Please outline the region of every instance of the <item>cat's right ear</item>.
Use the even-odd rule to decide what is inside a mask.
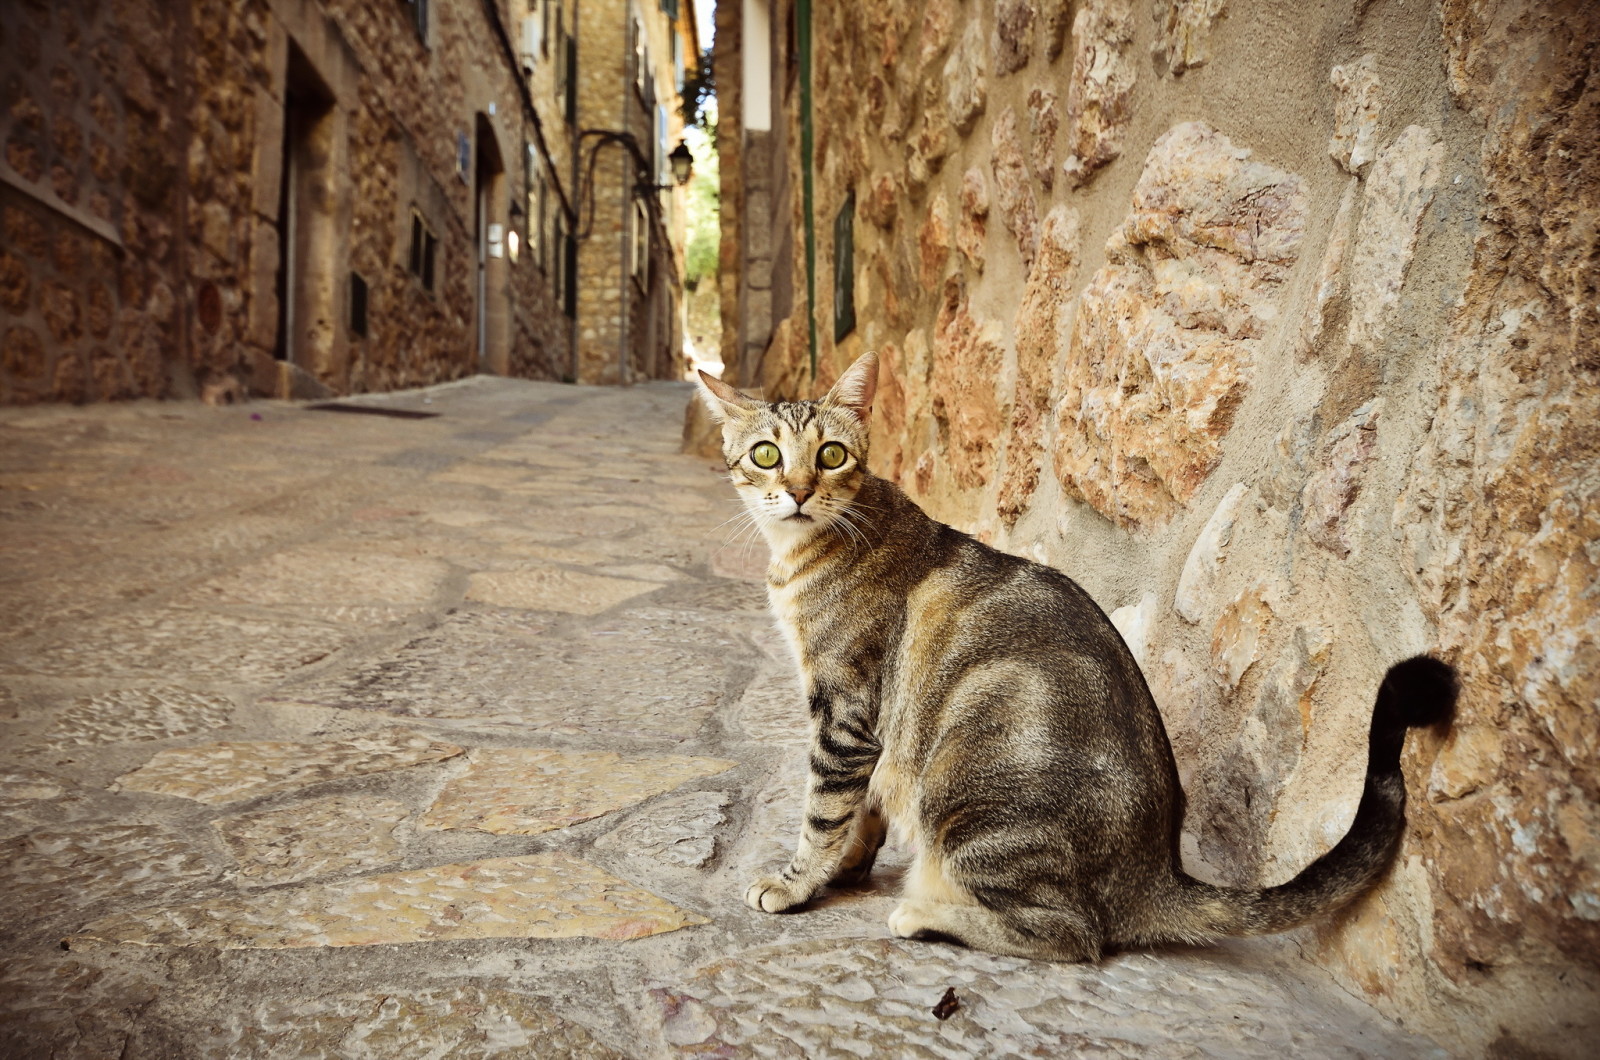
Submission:
[[[701,370],[697,370],[699,385],[699,393],[714,419],[720,424],[749,413],[760,407],[760,403],[741,393],[733,387]]]

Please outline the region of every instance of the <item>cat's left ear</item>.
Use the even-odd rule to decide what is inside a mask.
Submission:
[[[759,402],[743,394],[723,381],[702,371],[697,371],[699,382],[699,395],[718,424],[761,407]]]
[[[869,422],[877,385],[878,361],[876,353],[870,351],[863,354],[845,371],[823,399],[823,404],[848,407],[864,425]]]

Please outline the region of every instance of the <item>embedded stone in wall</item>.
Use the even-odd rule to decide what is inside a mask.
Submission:
[[[1260,657],[1261,642],[1274,615],[1267,587],[1259,582],[1235,596],[1224,608],[1213,629],[1211,647],[1214,677],[1223,691],[1231,691],[1237,688],[1244,674]]]
[[[1335,91],[1335,129],[1328,147],[1329,153],[1341,167],[1351,174],[1360,174],[1374,158],[1380,108],[1380,84],[1377,76],[1376,57],[1369,52],[1356,61],[1332,68],[1330,79]]]
[[[1368,463],[1375,452],[1381,402],[1373,401],[1358,409],[1329,436],[1325,464],[1307,483],[1302,494],[1302,503],[1308,536],[1319,545],[1341,557],[1350,555],[1351,543],[1345,517],[1362,487]]]
[[[1314,353],[1322,336],[1324,325],[1334,305],[1344,294],[1343,271],[1350,238],[1351,224],[1359,181],[1351,180],[1347,185],[1332,225],[1320,267],[1312,308],[1305,315],[1294,343],[1296,360],[1304,361]]]
[[[1046,60],[1053,61],[1061,54],[1070,28],[1073,14],[1073,0],[1039,0],[1038,9],[1039,37]]]
[[[991,168],[995,182],[995,205],[1003,222],[1016,240],[1020,256],[1025,264],[1031,264],[1037,250],[1037,201],[1031,177],[1021,149],[1017,116],[1014,109],[1007,107],[995,121],[991,134],[992,146]]]
[[[861,210],[863,217],[880,228],[887,229],[893,226],[896,217],[899,197],[901,193],[899,184],[891,174],[879,174],[872,181],[869,193],[862,198]]]
[[[252,883],[265,886],[298,882],[316,876],[374,868],[395,860],[400,848],[393,834],[396,825],[410,812],[405,805],[392,799],[370,796],[342,795],[306,802],[271,811],[220,818],[211,822],[223,843],[239,864],[239,875]]]
[[[943,193],[938,193],[928,205],[925,217],[918,233],[918,241],[921,283],[928,288],[933,288],[941,278],[949,255],[951,242],[949,201]]]
[[[985,47],[980,19],[971,19],[944,67],[944,101],[949,122],[960,134],[966,134],[985,107],[987,92],[987,83],[984,60]]]
[[[985,263],[984,242],[987,232],[987,219],[990,209],[988,182],[981,169],[974,167],[964,172],[960,192],[961,214],[956,235],[956,246],[974,269],[981,272]]]
[[[1032,34],[1036,13],[1033,0],[998,0],[994,7],[995,28],[991,38],[991,50],[994,56],[995,73],[997,77],[1005,76],[1026,65],[1030,57],[1032,42]]]
[[[1138,71],[1131,54],[1134,40],[1132,0],[1092,0],[1079,10],[1073,21],[1073,62],[1066,105],[1067,147],[1068,156],[1062,166],[1070,188],[1078,188],[1088,182],[1098,170],[1121,154],[1123,137],[1131,117],[1131,98]]]
[[[958,276],[947,279],[934,337],[930,387],[933,414],[940,425],[946,463],[958,488],[971,489],[986,485],[994,470],[996,455],[995,439],[1001,437],[1004,415],[997,390],[1005,353],[996,326],[975,319],[970,311],[965,284]]]
[[[1027,102],[1029,115],[1030,141],[1029,157],[1035,177],[1047,191],[1052,189],[1054,181],[1054,153],[1060,121],[1055,93],[1036,86],[1030,91]]]
[[[927,335],[921,328],[908,331],[902,346],[887,344],[880,349],[880,384],[874,412],[872,434],[872,464],[876,471],[903,485],[907,453],[925,453],[934,443],[931,385],[932,359]],[[786,647],[783,661],[791,661]]]
[[[174,687],[117,690],[83,698],[59,714],[45,735],[45,745],[55,750],[75,746],[165,739],[222,727],[228,724],[233,704],[221,696],[201,694]]]
[[[919,189],[926,185],[930,178],[939,171],[951,149],[949,125],[936,105],[923,113],[915,134],[906,145],[907,161],[907,181],[912,188]]]
[[[1279,810],[1277,803],[1290,776],[1300,764],[1305,737],[1311,725],[1313,688],[1326,671],[1333,640],[1326,628],[1295,627],[1282,662],[1263,680],[1228,749],[1207,769],[1194,795],[1200,852],[1212,864],[1224,866],[1237,884],[1259,880],[1264,865],[1274,865],[1278,871],[1272,878],[1285,878],[1309,862],[1314,854],[1306,847],[1321,838],[1311,831],[1303,832],[1299,842],[1275,851],[1277,858],[1265,858],[1267,832]]]
[[[222,949],[264,949],[355,946],[488,938],[637,938],[708,922],[589,864],[560,852],[436,866],[317,885],[304,885],[101,918],[83,927],[66,941],[75,948],[93,942],[162,946],[209,946]]]
[[[433,829],[471,829],[504,835],[533,835],[566,827],[651,798],[692,779],[715,775],[735,766],[733,761],[698,757],[662,756],[626,758],[617,752],[588,752],[525,748],[478,748],[467,753],[467,772],[449,780],[423,818],[422,827]]]
[[[1157,25],[1157,42],[1153,49],[1153,55],[1164,63],[1169,72],[1175,75],[1204,64],[1209,58],[1209,35],[1213,23],[1224,11],[1226,0],[1155,0],[1153,12]]]
[[[930,0],[925,9],[920,27],[918,65],[919,73],[942,54],[949,45],[952,36],[956,14],[955,0]]]
[[[1015,324],[1018,373],[1004,469],[996,504],[1003,523],[1011,527],[1027,506],[1038,485],[1043,450],[1043,430],[1054,382],[1054,368],[1069,335],[1072,290],[1076,282],[1081,250],[1078,212],[1060,203],[1047,216],[1042,227],[1039,254],[1034,263],[1020,301]]]
[[[1250,153],[1202,122],[1176,125],[1153,145],[1133,194],[1133,210],[1107,242],[1108,264],[1095,274],[1079,300],[1069,352],[1061,363],[1055,471],[1067,490],[1121,526],[1160,524],[1188,501],[1218,463],[1224,439],[1252,378],[1262,334],[1278,313],[1279,291],[1298,255],[1309,207],[1304,182],[1297,176],[1250,159]]]
[[[1147,654],[1151,636],[1158,618],[1157,596],[1153,591],[1146,591],[1137,605],[1128,605],[1114,610],[1108,616],[1137,662],[1142,666],[1147,662]]]
[[[1433,198],[1443,162],[1444,144],[1434,133],[1419,126],[1410,126],[1382,151],[1367,178],[1355,248],[1351,259],[1349,343],[1361,350],[1382,354],[1384,334],[1390,326],[1420,231],[1422,217]]]
[[[1199,623],[1212,609],[1212,599],[1235,524],[1248,488],[1244,483],[1236,483],[1224,496],[1202,529],[1190,551],[1181,573],[1174,601],[1174,610],[1188,623]]]
[[[114,790],[172,795],[214,805],[288,791],[340,777],[363,775],[448,759],[462,753],[463,748],[404,730],[391,730],[320,742],[226,742],[162,751],[140,768],[119,778]]]

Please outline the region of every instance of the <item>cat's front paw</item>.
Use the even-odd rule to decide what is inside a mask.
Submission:
[[[776,877],[763,877],[754,882],[746,892],[745,901],[753,909],[770,913],[782,912],[801,905],[811,897],[813,891],[802,889],[797,883],[788,882]]]

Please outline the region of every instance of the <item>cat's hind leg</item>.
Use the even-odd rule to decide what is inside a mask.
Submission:
[[[992,953],[1048,960],[1077,961],[1096,960],[1101,954],[1100,936],[1088,918],[1069,904],[1041,906],[1018,895],[990,896],[993,906],[982,902],[948,874],[933,858],[918,856],[908,877],[904,899],[890,914],[888,922],[892,934],[904,938],[955,943]]]

